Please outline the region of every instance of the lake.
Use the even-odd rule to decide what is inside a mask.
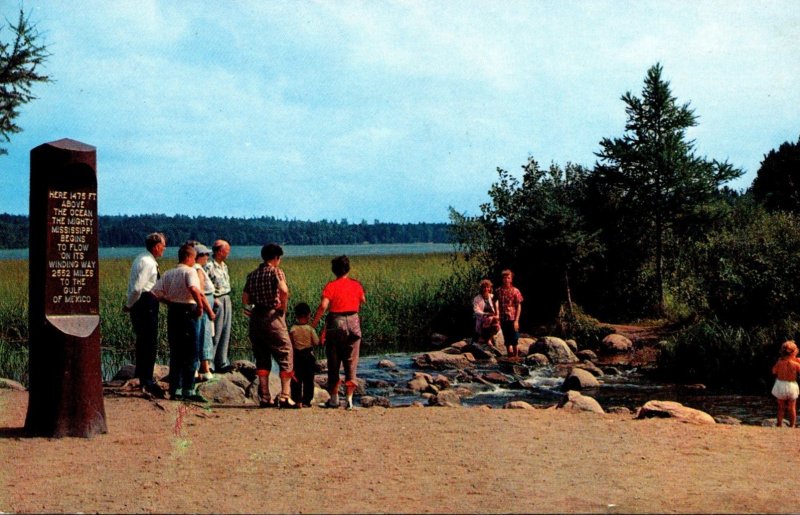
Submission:
[[[364,255],[392,255],[446,253],[454,252],[454,245],[445,243],[411,243],[407,244],[371,244],[327,245],[283,245],[284,258],[308,256],[328,256],[333,257],[345,254],[349,256]],[[143,251],[145,247],[100,247],[98,256],[102,259],[124,258],[132,259],[139,253]],[[260,259],[261,246],[233,246],[230,259]],[[0,249],[0,260],[28,260],[28,249]],[[169,246],[164,254],[168,257],[177,254],[177,246]]]

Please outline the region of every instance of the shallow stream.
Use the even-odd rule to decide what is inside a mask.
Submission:
[[[633,412],[649,400],[665,400],[679,402],[684,405],[704,411],[715,417],[724,416],[736,418],[744,424],[760,425],[764,419],[775,418],[775,400],[766,392],[763,396],[753,395],[729,394],[668,384],[658,384],[651,381],[636,368],[618,367],[620,374],[600,376],[601,387],[580,392],[595,398],[604,409],[617,406],[628,408]],[[520,377],[520,384],[515,386],[493,386],[483,385],[475,396],[462,399],[462,403],[467,406],[486,405],[501,407],[507,402],[521,400],[538,407],[544,407],[556,405],[563,395],[560,389],[563,381],[552,366],[530,368],[528,377]],[[413,367],[412,358],[415,354],[390,354],[390,355],[362,357],[359,363],[359,377],[367,381],[367,394],[387,396],[393,405],[402,405],[421,400],[420,395],[403,392],[398,393],[392,388],[374,388],[369,385],[381,381],[403,387],[412,377],[414,372],[421,371],[435,375],[439,373],[453,375],[445,371],[420,370]],[[397,365],[396,371],[377,367],[378,363],[386,358]],[[482,369],[478,366],[477,373],[497,371],[497,367]]]
[[[732,394],[654,382],[638,368],[614,365],[619,374],[599,376],[601,387],[580,392],[595,398],[605,410],[614,407],[625,407],[633,412],[649,400],[665,400],[679,402],[683,405],[701,410],[715,417],[725,416],[735,418],[748,425],[761,425],[765,419],[774,419],[776,410],[774,399],[766,392],[762,395]],[[427,402],[418,394],[407,390],[406,385],[415,372],[425,372],[434,376],[440,373],[450,378],[452,386],[460,386],[457,370],[440,371],[414,368],[412,357],[419,353],[398,353],[384,355],[362,356],[359,362],[358,376],[367,383],[366,395],[387,397],[393,406],[409,405],[415,401]],[[517,380],[506,386],[469,382],[469,388],[476,392],[474,396],[462,398],[462,404],[468,406],[488,405],[498,408],[511,401],[521,400],[537,407],[549,407],[557,404],[564,393],[560,390],[563,380],[552,366],[539,367],[527,367],[528,376],[512,376]],[[133,356],[126,353],[109,353],[103,352],[103,380],[109,380],[124,363],[133,363]],[[484,368],[477,366],[476,373],[481,374],[500,371],[496,365]],[[393,369],[382,368],[377,365],[382,360],[389,360],[397,366]],[[252,356],[246,352],[241,352],[231,358],[252,360]],[[273,371],[277,374],[277,368],[273,362]],[[511,374],[504,372],[511,380]]]

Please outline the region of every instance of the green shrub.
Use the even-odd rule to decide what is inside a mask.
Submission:
[[[584,313],[580,307],[575,304],[571,310],[567,309],[565,305],[561,306],[557,322],[559,330],[560,336],[566,339],[572,339],[576,341],[581,348],[597,349],[601,341],[608,335],[614,333],[613,328],[602,324],[596,319]]]
[[[771,368],[777,358],[780,344],[787,339],[794,339],[800,330],[800,323],[792,319],[786,319],[768,328],[744,328],[713,319],[701,321],[675,336],[660,353],[657,372],[663,378],[680,383],[701,383],[714,388],[740,391],[767,392],[772,381]]]

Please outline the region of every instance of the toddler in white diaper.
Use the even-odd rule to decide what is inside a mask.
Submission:
[[[787,415],[791,427],[796,427],[796,401],[800,393],[800,387],[798,387],[797,376],[800,371],[800,362],[797,358],[798,348],[794,341],[790,340],[783,343],[780,350],[780,357],[772,369],[772,373],[777,377],[771,394],[776,397],[778,405],[777,422],[778,427],[782,427],[784,415]]]

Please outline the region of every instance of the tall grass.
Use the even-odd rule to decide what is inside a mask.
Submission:
[[[448,255],[434,254],[430,255],[359,256],[351,260],[351,277],[363,283],[368,301],[362,308],[363,354],[418,350],[426,345],[431,332],[436,331],[455,336],[470,329],[470,300],[475,293],[479,273],[469,265]],[[27,383],[28,305],[28,278],[27,261],[4,261],[0,271],[0,376]],[[130,259],[107,259],[100,262],[100,293],[101,343],[105,370],[116,368],[133,358],[134,338],[128,314],[121,310],[125,301]],[[335,278],[330,271],[330,257],[287,257],[282,263],[290,290],[290,306],[289,323],[294,322],[290,311],[296,303],[305,302],[316,309],[324,283]],[[241,309],[241,293],[247,274],[259,265],[260,261],[249,259],[229,259],[234,305],[231,348],[232,355],[249,355],[248,322]],[[161,362],[167,354],[166,317],[163,311],[160,320],[159,356]],[[161,269],[166,270],[174,266],[176,260],[161,258]]]

